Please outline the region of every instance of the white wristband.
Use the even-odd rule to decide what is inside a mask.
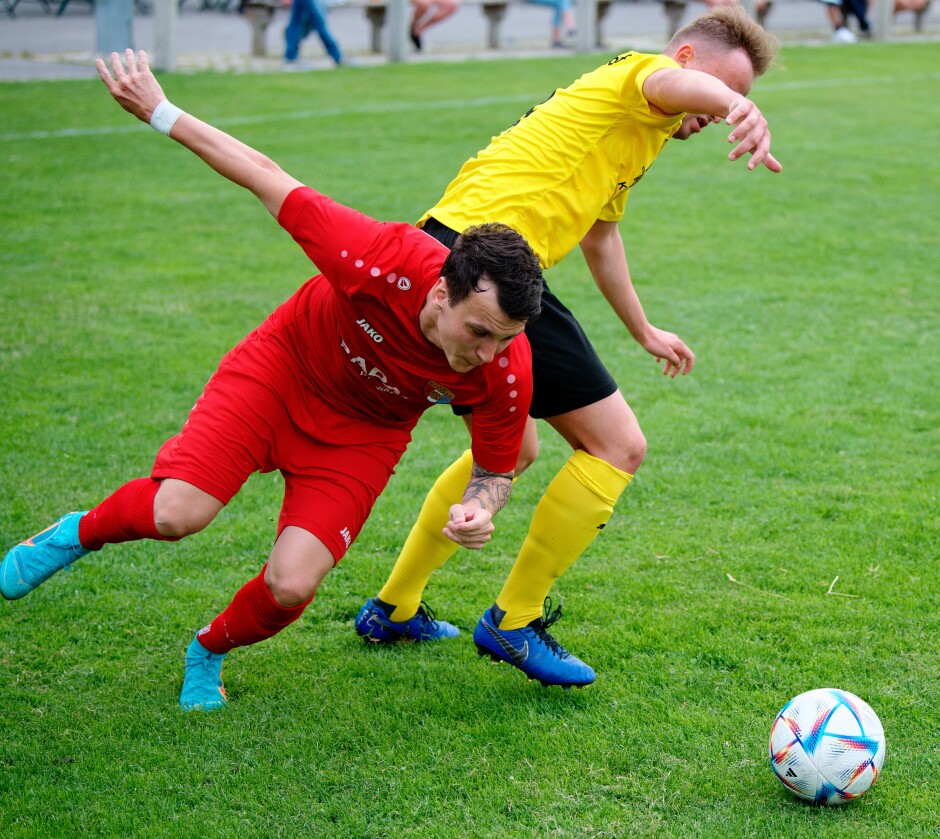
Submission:
[[[150,125],[155,129],[168,136],[172,127],[176,121],[184,112],[179,108],[172,104],[167,100],[162,100],[155,108],[150,119]]]

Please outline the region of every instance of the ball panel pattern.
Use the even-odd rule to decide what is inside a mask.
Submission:
[[[867,791],[880,775],[885,753],[884,732],[877,714],[862,700],[850,692],[833,689],[818,689],[799,695],[785,705],[776,718],[771,730],[769,747],[771,767],[778,778],[795,796],[819,804],[838,804],[855,798]]]

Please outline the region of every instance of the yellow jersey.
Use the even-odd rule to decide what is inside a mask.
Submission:
[[[419,220],[419,228],[431,216],[457,232],[474,224],[502,221],[527,239],[545,269],[553,266],[574,248],[597,220],[618,221],[623,214],[629,190],[643,175],[680,124],[683,114],[669,115],[653,114],[641,88],[653,71],[680,66],[667,56],[627,52],[585,75],[528,112],[517,123],[492,140],[488,147],[466,162],[439,202]]]

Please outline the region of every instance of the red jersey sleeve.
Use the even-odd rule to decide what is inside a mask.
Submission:
[[[473,460],[487,471],[503,473],[515,470],[533,392],[530,346],[524,332],[514,339],[506,350],[482,368],[486,374],[488,398],[473,407],[473,419],[471,427]]]
[[[390,270],[395,272],[388,277],[408,283],[429,271],[434,276],[444,260],[438,252],[444,247],[428,248],[428,235],[408,223],[380,222],[358,211],[345,206],[309,187],[298,187],[287,196],[278,215],[278,222],[294,239],[332,285],[347,294],[358,292],[370,293],[377,277]],[[410,280],[404,273],[412,273]]]

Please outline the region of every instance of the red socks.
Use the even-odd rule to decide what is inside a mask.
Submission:
[[[168,541],[178,541],[161,536],[156,529],[154,521],[154,499],[161,482],[148,478],[140,478],[128,482],[87,513],[79,522],[79,539],[83,547],[90,550],[100,550],[103,545],[144,539]]]
[[[226,609],[198,634],[199,642],[211,652],[222,654],[236,647],[250,645],[271,637],[299,618],[311,600],[294,607],[284,608],[276,602],[264,581],[264,568],[260,574],[241,588]],[[83,516],[79,523],[79,540],[84,548],[98,551],[103,545],[142,539],[177,541],[160,535],[154,524],[153,504],[160,482],[149,478],[140,478],[127,483]]]
[[[313,599],[293,607],[286,608],[278,605],[264,581],[264,567],[261,573],[242,587],[225,610],[196,635],[201,645],[212,653],[223,654],[236,647],[253,644],[273,636],[299,618],[306,607]]]

